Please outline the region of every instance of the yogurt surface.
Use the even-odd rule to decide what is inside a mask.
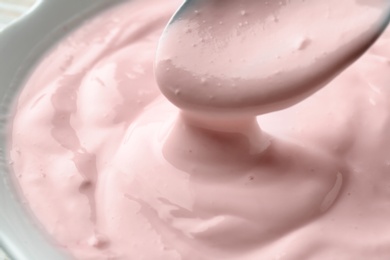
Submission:
[[[161,95],[154,78],[153,64],[158,40],[166,23],[181,2],[177,0],[141,0],[129,2],[108,11],[89,21],[65,39],[49,53],[31,76],[16,102],[10,133],[10,161],[21,192],[30,208],[45,230],[77,259],[158,259],[211,260],[220,259],[243,260],[274,259],[292,260],[311,259],[363,259],[384,260],[390,257],[390,136],[390,89],[390,31],[386,32],[367,54],[324,88],[292,108],[269,114],[231,126],[228,122],[218,122],[221,128],[215,129],[199,124],[195,119],[186,117]],[[225,125],[230,131],[222,131]]]

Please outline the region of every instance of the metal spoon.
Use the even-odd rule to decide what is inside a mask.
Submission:
[[[283,0],[279,1],[265,0],[189,0],[184,2],[168,24],[160,41],[155,64],[156,78],[162,93],[173,103],[185,111],[210,115],[256,115],[288,107],[302,100],[325,85],[357,59],[376,41],[388,24],[390,15],[390,0]]]

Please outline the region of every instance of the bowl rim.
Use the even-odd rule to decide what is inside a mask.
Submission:
[[[25,260],[38,259],[70,259],[71,256],[54,243],[44,231],[39,227],[38,223],[23,204],[23,199],[18,193],[10,172],[7,153],[8,127],[13,100],[40,59],[65,36],[87,19],[105,9],[121,2],[131,0],[38,0],[24,15],[4,28],[0,33],[0,154],[0,246],[11,259]]]

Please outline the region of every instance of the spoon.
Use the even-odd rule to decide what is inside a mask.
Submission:
[[[174,104],[187,113],[214,116],[253,116],[286,108],[299,102],[324,86],[356,60],[372,45],[385,29],[389,21],[390,0],[283,0],[277,1],[269,0],[186,0],[175,14],[166,28],[160,40],[155,63],[155,70],[157,82],[163,94]]]

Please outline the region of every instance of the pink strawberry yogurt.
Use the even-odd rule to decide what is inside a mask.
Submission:
[[[159,38],[170,17],[181,3],[177,0],[138,0],[127,2],[103,13],[83,25],[60,42],[43,60],[31,76],[16,101],[10,132],[9,156],[18,185],[26,203],[45,231],[63,248],[70,252],[75,259],[198,260],[269,260],[327,260],[331,259],[354,260],[385,260],[390,258],[390,111],[390,31],[386,32],[366,54],[325,87],[291,108],[255,117],[237,117],[233,121],[220,118],[209,121],[185,115],[162,95],[155,80],[153,65]]]

